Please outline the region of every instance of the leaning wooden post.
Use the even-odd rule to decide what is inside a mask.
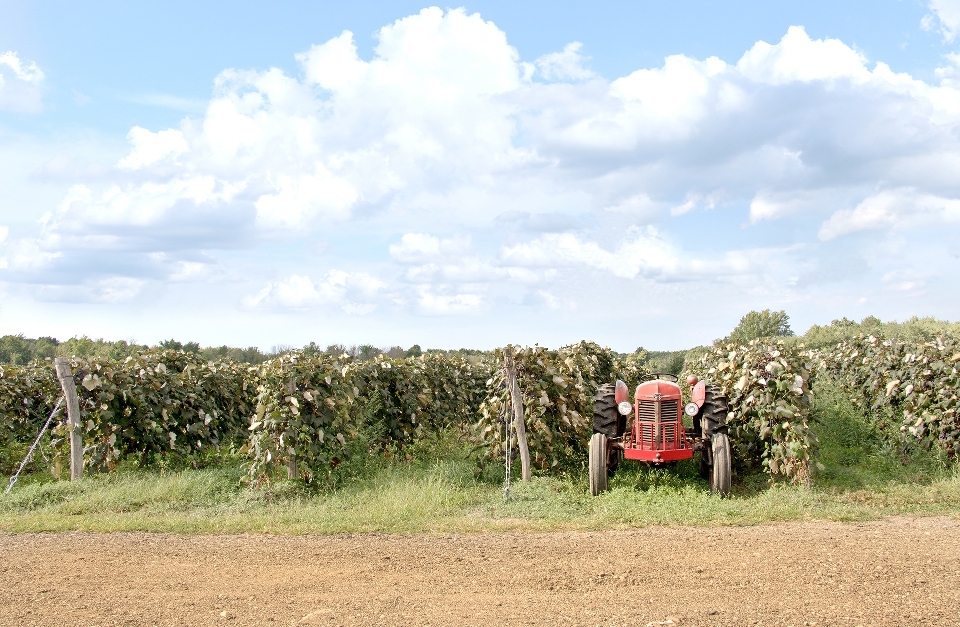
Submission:
[[[514,424],[521,461],[521,479],[526,482],[531,480],[531,473],[530,456],[526,437],[523,404],[520,389],[517,381],[516,370],[513,354],[513,347],[509,344],[504,350],[507,388],[511,396],[514,420]]]
[[[83,443],[80,422],[80,413],[79,402],[75,384],[69,361],[66,357],[56,357],[55,364],[57,376],[63,390],[66,402],[68,419],[70,427],[69,437],[70,445],[70,472],[71,480],[76,480],[82,476],[83,468]]]

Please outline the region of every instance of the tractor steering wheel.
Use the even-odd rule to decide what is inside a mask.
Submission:
[[[670,373],[651,373],[642,377],[640,381],[647,381],[651,380],[662,379],[674,382],[678,382],[678,377]]]

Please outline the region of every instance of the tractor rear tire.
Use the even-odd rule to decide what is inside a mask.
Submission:
[[[704,402],[700,414],[700,423],[703,440],[710,440],[717,428],[725,425],[727,415],[729,411],[728,400],[726,396],[718,386],[714,385],[706,385],[705,392]]]
[[[592,496],[596,496],[608,489],[608,480],[607,459],[608,455],[607,436],[602,433],[595,433],[591,438],[589,445],[589,474],[590,492]]]
[[[716,433],[711,437],[712,459],[712,466],[710,476],[711,491],[724,497],[730,495],[732,470],[731,463],[731,451],[729,439],[727,433]]]
[[[593,432],[605,434],[609,439],[624,435],[620,425],[621,419],[615,400],[615,387],[611,384],[604,384],[599,386],[594,399],[593,422]]]

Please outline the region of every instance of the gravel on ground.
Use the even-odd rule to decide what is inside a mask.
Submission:
[[[745,527],[655,527],[616,531],[403,536],[394,535],[289,536],[56,533],[0,535],[0,625],[75,626],[152,625],[376,625],[410,627],[422,625],[493,626],[510,625],[668,626],[675,625],[960,625],[960,520],[948,517],[897,517],[866,523],[807,522]]]

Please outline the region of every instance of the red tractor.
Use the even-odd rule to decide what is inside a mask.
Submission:
[[[700,475],[709,480],[712,492],[725,496],[729,494],[731,485],[731,453],[726,424],[728,408],[727,398],[716,385],[707,385],[692,375],[686,380],[692,388],[692,399],[684,405],[678,378],[672,374],[656,373],[645,376],[637,387],[631,403],[627,386],[623,381],[599,386],[594,402],[593,433],[589,447],[589,473],[591,494],[595,496],[608,489],[608,481],[624,458],[640,461],[653,466],[661,466],[692,458],[695,451],[699,453]],[[692,426],[689,430],[683,424],[684,413],[691,418]]]

